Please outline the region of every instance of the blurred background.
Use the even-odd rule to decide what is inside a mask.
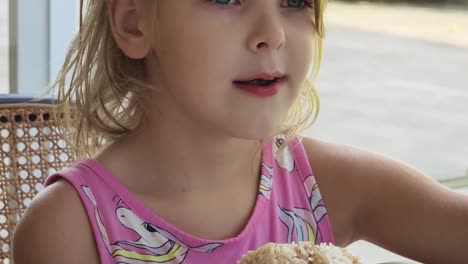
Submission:
[[[382,153],[411,165],[456,191],[468,193],[468,0],[400,1],[342,1],[332,0],[326,12],[327,36],[325,42],[322,68],[316,83],[322,99],[322,109],[318,120],[314,126],[302,133],[325,140],[339,142]],[[78,6],[77,1],[49,0],[0,0],[0,94],[13,93],[36,95],[42,93],[43,89],[55,76],[63,60],[68,41],[76,30]],[[348,248],[369,263],[404,260],[406,259],[365,242],[358,242]]]

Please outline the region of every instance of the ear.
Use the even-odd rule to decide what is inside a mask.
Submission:
[[[108,10],[109,22],[113,36],[117,44],[124,54],[133,59],[140,59],[145,57],[149,52],[151,48],[151,42],[147,32],[144,31],[144,22],[142,1],[134,0],[109,0]]]

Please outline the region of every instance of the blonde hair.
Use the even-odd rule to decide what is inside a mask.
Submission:
[[[146,115],[144,99],[151,88],[149,84],[145,82],[145,59],[132,59],[126,56],[119,48],[114,40],[109,23],[107,0],[80,0],[80,17],[79,30],[72,40],[63,65],[56,79],[49,87],[48,92],[55,94],[58,98],[55,114],[60,114],[63,128],[62,132],[74,149],[73,158],[91,156],[95,154],[105,144],[110,143],[136,132],[140,129]],[[314,50],[314,61],[312,73],[307,79],[300,94],[288,113],[286,118],[277,132],[287,132],[287,141],[298,132],[311,126],[315,121],[318,115],[320,107],[320,100],[313,83],[319,69],[322,53],[322,40],[325,34],[323,20],[323,14],[327,0],[310,0],[313,4],[316,39]],[[149,23],[154,22],[157,11],[157,0],[145,0],[149,8],[145,18]]]

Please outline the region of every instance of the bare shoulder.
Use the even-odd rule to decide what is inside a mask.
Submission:
[[[382,175],[389,176],[389,174],[398,175],[402,173],[408,173],[423,177],[425,179],[431,179],[424,175],[419,171],[405,163],[385,155],[349,145],[323,141],[311,138],[303,138],[303,144],[311,164],[314,169],[326,172],[327,178],[339,177],[340,182],[350,181],[357,183],[367,182],[373,179],[377,181],[385,179]],[[419,181],[423,178],[418,177]],[[339,182],[334,182],[335,184],[339,184]],[[332,179],[335,181],[338,179]],[[326,179],[321,180],[326,181]]]
[[[64,180],[60,180],[46,188],[35,197],[16,228],[13,241],[13,260],[15,264],[38,263],[38,264],[45,263],[51,264],[56,263],[99,263],[99,259],[92,232],[85,210],[78,195],[71,184]]]

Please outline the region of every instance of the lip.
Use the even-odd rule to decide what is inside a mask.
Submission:
[[[242,91],[248,93],[257,97],[263,98],[275,96],[279,91],[280,87],[282,87],[286,81],[286,78],[283,77],[271,84],[266,86],[244,85],[238,83],[234,83],[234,86]]]
[[[272,80],[275,79],[281,79],[286,77],[286,75],[278,71],[274,72],[268,73],[267,72],[263,72],[240,78],[241,79],[237,79],[234,81],[250,81],[256,79]]]

